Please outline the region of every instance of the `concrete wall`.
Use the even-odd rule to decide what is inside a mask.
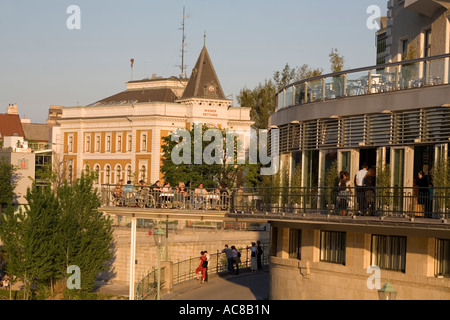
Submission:
[[[251,231],[217,230],[180,229],[175,231],[169,230],[169,260],[175,263],[181,261],[200,256],[200,251],[206,250],[211,254],[217,253],[217,250],[221,250],[225,244],[239,248],[250,246],[252,242],[259,240],[263,243],[269,243],[269,232]],[[130,241],[131,237],[130,228],[122,227],[115,227],[114,232],[116,247],[115,258],[112,265],[112,274],[105,275],[106,279],[111,282],[128,283],[129,279],[129,273]],[[148,235],[149,229],[137,229],[136,262],[136,281],[141,280],[143,276],[147,275],[152,268],[157,266],[157,247],[155,246],[153,237]],[[164,248],[162,251],[162,261],[166,257]]]
[[[289,232],[289,228],[278,228],[278,253],[270,258],[270,299],[279,300],[378,300],[378,294],[377,289],[368,289],[367,280],[373,273],[366,273],[370,265],[371,235],[367,233],[347,232],[346,241],[346,261],[345,265],[323,262],[319,260],[320,244],[320,230],[302,229],[302,237],[301,260],[287,258],[287,240]],[[381,270],[381,286],[389,279],[397,292],[397,300],[428,300],[450,300],[450,278],[434,278],[434,239],[410,236],[407,239],[407,246],[406,269],[405,273],[385,270]]]

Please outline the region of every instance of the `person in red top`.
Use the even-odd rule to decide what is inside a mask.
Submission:
[[[202,274],[202,283],[201,281],[202,285],[205,281],[207,266],[208,261],[204,251],[201,251],[200,262],[198,267],[195,272],[197,276],[197,281],[199,278],[199,272],[203,273]]]

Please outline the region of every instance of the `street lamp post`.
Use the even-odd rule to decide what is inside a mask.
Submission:
[[[389,279],[387,279],[387,281],[382,288],[378,291],[379,299],[382,300],[395,300],[397,292],[389,281]]]
[[[154,233],[154,237],[155,245],[157,246],[158,250],[158,261],[157,282],[157,294],[156,299],[159,300],[161,299],[160,295],[161,279],[161,248],[164,244],[164,233],[162,229],[158,227],[158,230]]]

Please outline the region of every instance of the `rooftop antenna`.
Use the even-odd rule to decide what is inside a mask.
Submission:
[[[186,67],[184,64],[184,60],[185,48],[186,44],[185,41],[186,37],[185,32],[185,19],[189,17],[185,15],[185,5],[183,5],[183,9],[182,26],[181,31],[182,29],[182,40],[181,57],[182,59],[180,69],[181,69],[181,73],[180,77],[183,78],[183,77],[186,78]]]

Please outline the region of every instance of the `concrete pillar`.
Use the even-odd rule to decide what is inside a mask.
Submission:
[[[131,242],[130,251],[129,272],[129,299],[134,301],[135,297],[135,266],[136,244],[136,218],[133,216],[131,219]]]
[[[171,261],[161,261],[161,268],[166,268],[163,276],[165,277],[161,280],[164,281],[164,289],[167,290],[167,293],[171,293],[173,290],[173,282],[174,284],[173,277],[173,262]]]

